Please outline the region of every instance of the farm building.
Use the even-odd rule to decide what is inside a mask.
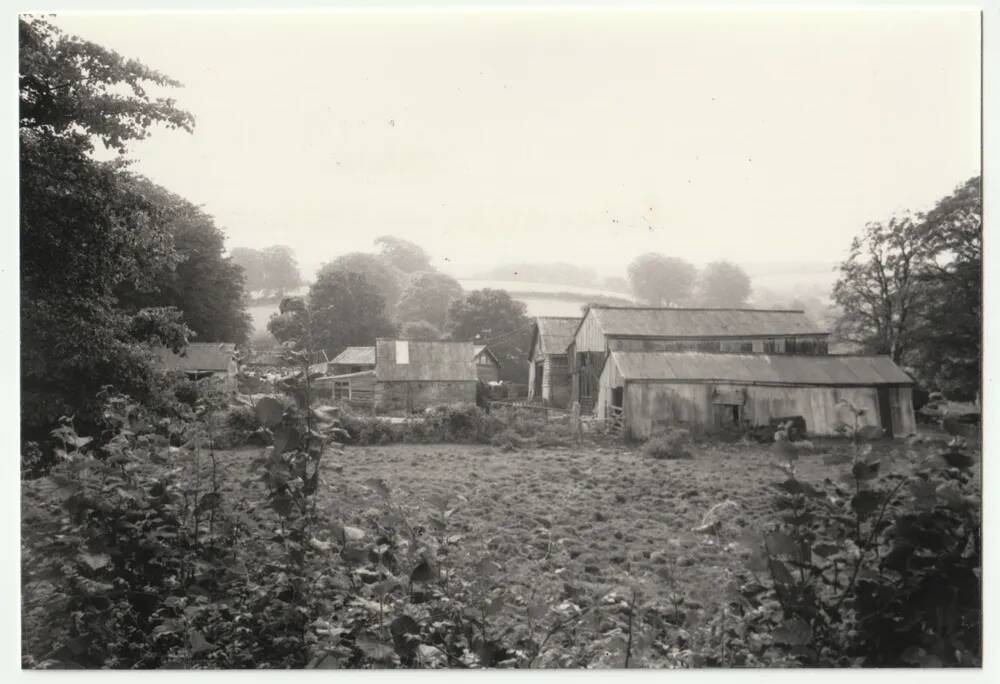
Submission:
[[[852,423],[853,417],[836,403],[842,399],[865,411],[860,424],[882,427],[888,437],[915,433],[911,378],[886,356],[797,355],[627,351],[612,350],[601,374],[597,395],[596,412],[601,419],[620,415],[626,434],[634,438],[646,438],[668,425],[694,426],[710,431],[732,426],[743,427],[768,424],[771,418],[799,415],[805,418],[807,431],[819,435],[832,435],[840,422]]]
[[[529,356],[528,400],[540,400],[546,404],[565,409],[569,402],[571,379],[567,354],[567,347],[573,342],[574,334],[582,319],[578,317],[537,317],[535,322]]]
[[[369,403],[374,399],[375,371],[371,369],[356,372],[325,376],[315,379],[314,384],[323,395],[335,400],[348,400],[363,403]]]
[[[329,362],[329,374],[334,375],[351,374],[366,371],[373,371],[375,367],[375,346],[352,346],[346,348]]]
[[[501,364],[499,360],[489,348],[484,345],[475,345],[473,350],[477,373],[478,380],[485,383],[495,382],[499,381],[499,375]]]
[[[236,345],[232,343],[190,343],[179,355],[170,349],[161,347],[155,352],[158,365],[162,370],[170,372],[182,372],[189,378],[195,380],[211,377],[220,379],[225,390],[235,390],[237,386],[238,363],[236,359]]]
[[[379,338],[376,342],[375,401],[378,410],[391,411],[410,411],[421,410],[434,405],[458,403],[475,403],[478,380],[474,347],[471,342],[435,341],[411,341]]]
[[[282,349],[272,349],[270,350],[259,350],[251,352],[242,363],[245,367],[256,369],[271,368],[278,369],[291,368],[295,365],[288,361]],[[318,350],[311,353],[310,373],[328,373],[328,355],[322,350]]]
[[[580,322],[567,349],[571,379],[570,402],[578,401],[584,411],[592,410],[605,358],[610,351],[629,351],[712,352],[822,355],[828,353],[828,332],[820,329],[799,310],[707,309],[692,309],[653,307],[591,307]]]

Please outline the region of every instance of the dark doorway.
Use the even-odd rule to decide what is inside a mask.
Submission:
[[[542,362],[535,363],[534,388],[533,396],[537,400],[541,400],[543,392],[543,385],[544,363]]]
[[[623,404],[623,399],[624,387],[611,387],[611,405],[616,408],[622,408]]]
[[[894,435],[890,397],[891,388],[881,386],[877,388],[877,393],[879,413],[881,420],[881,427],[883,428],[885,436],[892,439]]]

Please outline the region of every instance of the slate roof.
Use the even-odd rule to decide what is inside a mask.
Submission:
[[[381,382],[390,381],[467,381],[478,382],[475,360],[474,346],[472,342],[438,341],[406,341],[409,349],[409,362],[405,364],[396,364],[396,339],[377,339],[376,344],[376,379]]]
[[[345,349],[333,359],[329,363],[339,365],[375,365],[376,359],[376,348],[373,346],[350,346]]]
[[[803,311],[791,310],[719,309],[700,308],[696,309],[650,307],[591,307],[591,311],[605,335],[668,338],[746,337],[829,334],[807,318]]]
[[[565,354],[568,346],[572,343],[577,329],[582,321],[582,317],[536,317],[536,333],[540,350],[544,354]]]
[[[236,347],[235,343],[190,343],[179,355],[164,347],[157,349],[155,353],[163,369],[173,371],[213,371],[218,372],[227,371],[235,353]]]
[[[611,351],[611,358],[625,379],[685,382],[727,382],[751,384],[852,386],[909,385],[914,381],[887,356],[748,354],[676,352],[641,352]]]

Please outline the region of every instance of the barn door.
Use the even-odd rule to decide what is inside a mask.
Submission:
[[[892,410],[890,400],[890,387],[880,386],[877,389],[877,393],[879,412],[881,422],[881,426],[884,431],[885,436],[891,439],[894,435],[892,414]]]

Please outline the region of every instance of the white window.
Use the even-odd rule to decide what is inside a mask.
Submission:
[[[403,341],[397,340],[395,343],[395,347],[396,365],[405,365],[409,363],[409,356],[408,341],[402,340]]]

